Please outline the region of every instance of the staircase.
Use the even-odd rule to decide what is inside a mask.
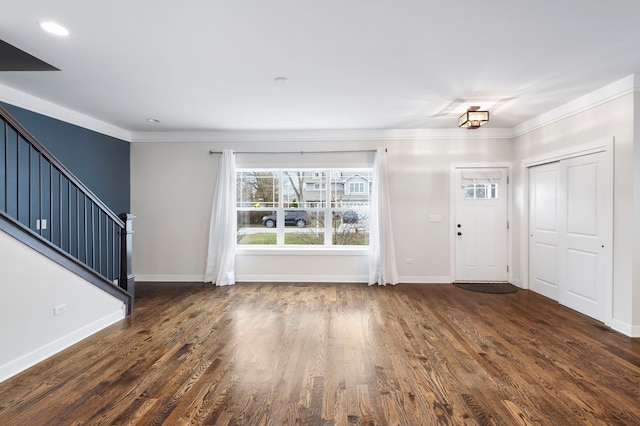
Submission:
[[[4,109],[0,106],[0,229],[106,292],[125,303],[127,315],[133,314],[135,281],[132,272],[132,231],[131,226],[134,216],[125,213],[116,215]]]

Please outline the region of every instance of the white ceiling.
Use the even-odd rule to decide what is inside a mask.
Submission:
[[[0,38],[62,70],[57,72],[0,72],[0,84],[74,110],[131,132],[242,130],[443,129],[457,127],[457,117],[471,105],[481,105],[492,113],[487,128],[510,128],[630,74],[640,71],[640,0],[544,0],[532,1],[496,0],[183,0],[116,0],[104,1],[68,0],[23,0],[5,3],[0,14]],[[67,27],[71,34],[63,38],[50,35],[38,28],[42,20],[53,20]],[[275,77],[288,77],[288,84],[275,84]],[[149,116],[162,121],[158,124],[147,123]]]

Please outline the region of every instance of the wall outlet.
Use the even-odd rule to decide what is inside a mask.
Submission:
[[[67,304],[65,303],[54,307],[53,312],[54,310],[54,316],[57,316],[62,314],[67,311]]]
[[[442,222],[442,216],[440,215],[429,215],[428,218],[428,222],[433,223]]]

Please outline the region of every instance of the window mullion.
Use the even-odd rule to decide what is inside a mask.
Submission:
[[[276,228],[276,245],[280,247],[284,246],[285,242],[285,228],[284,224],[285,220],[285,213],[283,200],[284,188],[284,173],[282,169],[277,172],[278,178],[278,196],[276,208],[277,215]]]
[[[325,197],[324,220],[324,246],[332,246],[333,220],[333,214],[331,203],[331,182],[332,170],[328,169],[325,174],[324,180],[325,188]]]

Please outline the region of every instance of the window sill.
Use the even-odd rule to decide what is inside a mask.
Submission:
[[[297,247],[293,246],[287,247],[276,247],[272,246],[254,247],[238,247],[236,249],[236,255],[263,255],[268,256],[272,255],[279,256],[283,255],[292,256],[342,256],[346,255],[353,256],[367,256],[369,253],[369,246],[357,247]]]

